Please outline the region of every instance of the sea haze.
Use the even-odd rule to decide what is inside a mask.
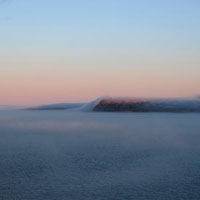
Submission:
[[[25,108],[28,110],[71,110],[103,112],[200,112],[200,100],[198,97],[182,98],[133,98],[101,97],[103,98],[99,98],[94,101],[86,103],[65,103],[45,105]]]
[[[57,199],[62,200],[122,200],[127,199],[148,200],[179,200],[200,199],[200,113],[149,113],[119,112],[85,112],[74,109],[67,110],[0,110],[0,199],[3,200],[53,200]]]

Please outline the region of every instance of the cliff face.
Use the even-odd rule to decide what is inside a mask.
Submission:
[[[200,112],[200,101],[186,100],[143,100],[138,99],[134,100],[128,99],[103,99],[94,107],[93,111],[110,112]]]
[[[103,99],[105,100],[101,100],[98,105],[95,106],[93,110],[96,111],[101,111],[116,112],[125,111],[142,112],[140,111],[146,112],[150,111],[148,107],[149,107],[150,103],[151,104],[153,103],[151,101],[147,101],[141,100],[143,101],[135,100],[117,99]]]

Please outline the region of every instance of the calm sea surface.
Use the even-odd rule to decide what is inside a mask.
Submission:
[[[177,114],[173,113],[102,113],[62,111],[0,111],[0,200],[128,200],[200,200],[200,114],[186,113]]]

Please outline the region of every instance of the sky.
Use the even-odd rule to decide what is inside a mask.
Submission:
[[[40,104],[66,102],[80,102],[92,100],[102,96],[152,97],[173,97],[192,96],[200,93],[200,0],[194,0],[77,0],[0,0],[0,104],[5,105]]]

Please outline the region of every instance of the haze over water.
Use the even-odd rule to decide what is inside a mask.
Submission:
[[[0,111],[0,172],[1,176],[0,183],[0,199],[5,200],[10,200],[17,199],[24,200],[31,199],[45,200],[61,199],[80,200],[97,199],[106,200],[142,199],[158,200],[181,199],[185,200],[192,199],[196,200],[200,198],[200,172],[199,168],[200,164],[200,150],[199,146],[200,134],[199,113],[180,113],[182,114],[168,113],[120,113],[68,111],[26,111]]]

